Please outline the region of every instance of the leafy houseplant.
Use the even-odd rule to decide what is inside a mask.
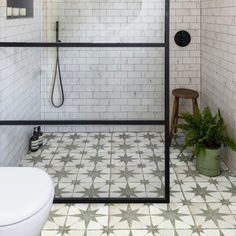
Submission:
[[[220,174],[220,149],[222,145],[229,147],[236,152],[236,142],[231,138],[227,134],[227,128],[222,117],[219,108],[216,115],[212,115],[212,113],[209,107],[205,107],[202,113],[198,110],[196,114],[192,114],[188,112],[182,113],[182,117],[185,123],[177,125],[177,127],[182,129],[185,135],[184,143],[180,153],[180,156],[187,147],[194,147],[194,154],[197,158],[197,170],[202,174],[209,176],[216,176]]]

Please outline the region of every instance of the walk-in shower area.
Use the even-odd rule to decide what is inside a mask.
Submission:
[[[14,166],[35,167],[45,170],[52,178],[55,186],[55,202],[169,202],[169,147],[168,143],[169,113],[169,2],[164,0],[129,0],[121,1],[109,0],[97,1],[93,0],[49,1],[34,0],[31,14],[25,17],[7,16],[5,37],[1,37],[1,59],[5,61],[5,72],[8,79],[4,86],[1,120],[3,160],[1,164]],[[44,141],[39,145],[35,144],[39,135]],[[14,4],[14,0],[7,3]],[[7,140],[12,140],[11,145]]]
[[[165,193],[165,184],[164,146],[162,133],[154,132],[118,132],[98,133],[93,132],[89,133],[46,133],[44,146],[40,150],[35,153],[29,153],[20,164],[23,166],[29,166],[41,168],[47,171],[53,179],[55,186],[55,197],[60,198],[136,198],[163,198]]]

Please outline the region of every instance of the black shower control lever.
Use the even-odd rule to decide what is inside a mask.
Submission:
[[[185,47],[189,45],[191,41],[191,35],[186,31],[182,30],[182,31],[177,32],[174,39],[175,39],[175,43],[179,46],[181,47]]]

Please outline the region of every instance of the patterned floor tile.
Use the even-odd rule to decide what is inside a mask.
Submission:
[[[76,179],[78,173],[78,169],[75,167],[65,167],[59,166],[61,167],[54,166],[56,167],[49,168],[47,169],[47,173],[51,176],[54,182],[61,182],[66,183],[71,182]]]
[[[141,155],[140,156],[142,163],[146,165],[160,165],[162,162],[163,164],[165,159],[164,152],[155,152],[151,154],[147,154],[145,153]]]
[[[64,167],[73,167],[79,164],[80,164],[82,156],[80,153],[74,154],[74,155],[70,153],[63,153],[55,155],[51,161],[51,165],[53,166]]]
[[[147,197],[146,188],[144,184],[140,183],[132,183],[123,182],[119,183],[115,183],[111,185],[110,190],[110,197],[119,198],[136,198],[138,197],[143,198]]]
[[[68,182],[70,183],[54,182],[54,186],[55,196],[58,197],[72,197],[72,195],[75,189],[75,184]]]
[[[79,182],[79,183],[75,185],[75,188],[73,194],[71,196],[81,198],[79,197],[86,198],[100,198],[109,197],[109,188],[110,186],[105,182]]]
[[[163,182],[158,181],[160,182],[154,183],[146,183],[145,187],[146,189],[147,197],[152,198],[164,198],[165,194],[165,187],[163,183]]]
[[[185,197],[180,184],[176,183],[175,183],[171,185],[170,194],[170,202],[179,203],[185,203],[186,201]],[[162,190],[163,196],[164,194],[164,185]]]
[[[82,164],[83,168],[80,168],[78,172],[77,179],[78,180],[82,182],[88,182],[90,183],[94,181],[99,182],[105,182],[105,181],[110,179],[110,167],[109,169],[106,165],[104,166],[100,166],[94,165],[96,166],[89,164],[91,165],[87,165],[83,164],[85,162],[82,162]]]
[[[184,156],[183,154],[181,158],[179,157],[171,159],[170,157],[171,165],[176,166],[186,166],[186,165],[195,167],[196,163],[196,162],[195,158],[194,160],[191,154],[185,154]],[[179,153],[179,152],[180,151],[176,152]]]
[[[191,229],[191,228],[194,224],[193,218],[192,217],[187,206],[182,204],[183,203],[173,203],[169,204],[155,204],[150,206],[150,212],[153,224],[154,225],[155,225],[160,229]]]
[[[191,200],[191,202],[219,202],[223,199],[215,184],[211,184],[208,182],[186,182],[181,185],[184,195],[186,199],[187,200]]]
[[[236,227],[236,219],[234,215],[233,215],[228,207],[219,203],[193,203],[189,206],[192,214],[197,225],[204,229],[213,229],[222,228],[222,229],[226,228],[231,229],[235,229]]]
[[[236,203],[236,182],[232,182],[228,181],[229,182],[219,182],[216,184],[217,188],[222,196],[223,198],[223,199],[227,200],[231,203]]]
[[[181,166],[174,167],[174,169],[176,173],[179,180],[184,180],[184,182],[210,182],[208,181],[212,179],[211,177],[204,176],[200,174],[199,173],[196,169],[195,165],[192,166],[188,165],[179,165]]]
[[[58,230],[64,227],[66,222],[68,211],[69,213],[69,206],[62,204],[54,204],[51,210],[47,221],[44,227],[44,230]]]
[[[85,148],[76,144],[71,144],[73,145],[65,145],[64,147],[60,147],[60,145],[57,149],[57,151],[60,153],[67,153],[68,151],[71,152],[75,153],[79,153],[83,152],[84,149]]]
[[[113,168],[111,168],[111,174],[112,172],[111,179],[112,181],[113,179],[115,183],[123,182],[130,183],[141,182],[139,181],[143,180],[143,173],[141,168],[138,167],[140,166],[117,166]]]
[[[91,229],[96,230],[101,230],[106,226],[108,225],[108,206],[102,205],[89,204],[85,204],[83,205],[75,205],[70,207],[66,221],[66,226],[71,230],[79,230],[77,229],[83,230],[83,229],[87,230]]]
[[[132,205],[128,204],[129,205],[115,205],[110,207],[110,213],[109,211],[110,217],[110,225],[115,229],[113,230],[122,229],[139,229],[146,230],[146,234],[149,226],[151,226],[151,219],[149,213],[149,207],[145,205],[141,204]]]

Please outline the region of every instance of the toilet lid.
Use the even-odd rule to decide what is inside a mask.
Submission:
[[[34,215],[35,214],[48,203],[54,193],[54,190],[52,181],[48,174],[41,170],[40,169],[23,167],[1,167],[0,170],[0,226],[4,226],[14,224],[22,221]]]

